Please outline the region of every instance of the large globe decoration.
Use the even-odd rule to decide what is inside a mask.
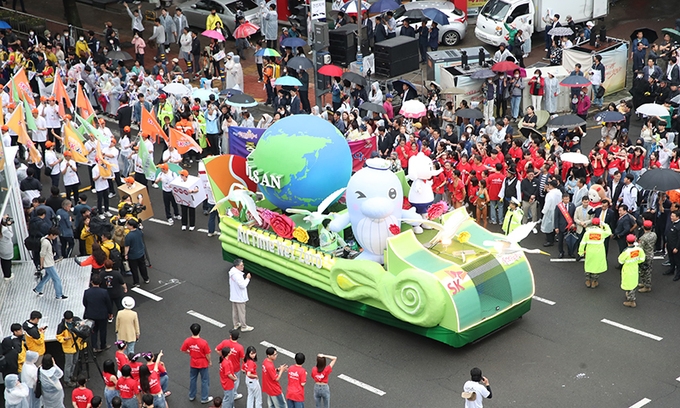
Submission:
[[[267,129],[259,140],[255,149],[248,157],[249,177],[258,184],[259,189],[268,201],[283,210],[291,208],[315,209],[323,199],[338,189],[346,187],[352,173],[352,159],[350,149],[345,139],[335,126],[319,117],[310,115],[293,115],[280,120]]]

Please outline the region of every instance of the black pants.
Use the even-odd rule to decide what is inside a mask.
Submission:
[[[220,155],[219,141],[220,135],[221,134],[214,134],[208,133],[207,136],[208,141],[210,145],[209,147],[210,151],[211,154],[216,156]]]
[[[100,345],[99,349],[103,349],[106,347],[107,329],[107,319],[92,319],[94,322],[94,326],[93,326],[91,339],[93,347],[96,349],[98,344]],[[99,343],[97,343],[97,338],[99,334]]]
[[[258,75],[258,79],[259,81],[263,81],[263,64],[259,63],[256,64]]]
[[[122,302],[122,297],[113,299],[112,297],[111,301],[114,306],[115,306],[117,311],[119,311],[123,309]]]
[[[134,180],[138,182],[146,187],[148,187],[147,179],[144,173],[139,172],[135,172]]]
[[[79,192],[79,184],[72,184],[74,185],[65,186],[65,190],[66,198],[71,200],[72,202],[77,203]]]
[[[95,166],[87,166],[88,170],[89,179],[90,183],[90,189],[94,189],[94,185],[93,174],[93,167]]]
[[[546,241],[547,243],[554,244],[555,240],[555,232],[551,232],[549,233],[545,233],[546,237]]]
[[[100,214],[104,214],[105,212],[109,211],[109,199],[108,195],[109,191],[108,189],[100,191],[97,191],[97,207],[100,213]]]
[[[163,191],[163,201],[165,209],[166,218],[171,219],[173,214],[170,210],[172,205],[172,207],[175,216],[179,215],[178,207],[173,195],[172,192]]]
[[[129,266],[133,277],[133,284],[139,284],[139,275],[141,274],[142,279],[145,281],[149,281],[148,273],[144,257],[142,256],[141,258],[133,259],[128,259]]]
[[[267,48],[270,48],[276,50],[277,46],[277,40],[266,40]]]
[[[25,13],[26,12],[23,0],[18,0],[20,3],[21,7],[21,11]],[[16,10],[17,0],[14,0],[13,3],[13,9]]]
[[[428,46],[427,43],[419,43],[420,58],[420,62],[424,62],[426,61],[427,49]]]
[[[564,231],[560,231],[556,233],[557,241],[558,241],[557,245],[558,245],[559,254],[564,254],[564,249],[565,233]]]
[[[4,278],[10,278],[11,276],[11,259],[0,259],[0,266],[1,266]]]
[[[54,186],[59,187],[60,181],[60,174],[55,174],[57,175],[50,175],[51,181],[51,186]]]
[[[196,212],[195,208],[187,206],[182,205],[181,207],[182,217],[182,225],[185,226],[195,227],[195,218]]]
[[[507,111],[507,99],[497,98],[495,100],[495,106],[496,118],[503,117],[506,115]]]
[[[616,238],[617,243],[619,248],[619,254],[621,254],[627,247],[628,246],[626,240],[625,235],[624,237]]]
[[[301,90],[299,94],[302,106],[302,109],[307,113],[311,113],[311,109],[310,102],[308,96],[308,90]]]
[[[61,141],[53,136],[55,135],[51,134],[53,133],[59,136],[61,136],[61,128],[48,128],[48,140],[52,141],[55,145],[55,151],[60,152],[61,150]]]
[[[72,237],[61,237],[60,235],[61,248],[61,252],[63,257],[66,258],[71,256],[74,248],[74,238]]]

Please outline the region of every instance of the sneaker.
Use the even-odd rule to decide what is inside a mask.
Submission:
[[[234,396],[234,400],[237,400],[242,398],[243,396],[244,395],[239,393]]]
[[[533,228],[532,230],[533,234],[537,234],[538,232],[536,228]]]
[[[116,196],[115,193],[109,193],[108,198],[114,198]]]
[[[203,213],[204,216],[208,216],[209,214],[209,212],[204,210]]]
[[[104,214],[108,217],[112,217],[112,213],[109,211],[108,211]]]
[[[108,323],[113,323],[113,318],[109,318],[108,320],[107,318]]]
[[[181,220],[182,219],[181,215],[176,215],[173,217],[177,220]]]
[[[189,226],[189,231],[194,231],[195,227],[196,226],[191,226],[190,228]]]
[[[181,230],[184,231],[187,229],[186,225],[182,225]]]
[[[247,326],[242,326],[241,329],[242,332],[249,332],[254,330],[254,327],[250,326],[245,325]]]
[[[150,280],[148,279],[146,280],[144,280],[145,285],[146,284],[149,284],[150,282]]]
[[[160,188],[159,187],[157,183],[153,183],[152,187],[156,189]]]
[[[206,234],[208,235],[206,236],[211,237],[215,235],[215,234],[210,232]],[[4,278],[7,280],[9,280],[9,278]]]
[[[189,401],[194,401],[195,399],[195,397],[191,398],[190,396]]]
[[[169,225],[171,226],[174,225],[174,221],[173,218],[170,218],[167,220]]]
[[[96,189],[92,189],[91,192],[92,194],[96,194],[97,193]]]
[[[137,284],[133,284],[132,287],[135,288],[140,288],[140,284],[136,283]]]
[[[44,294],[43,292],[39,292],[35,289],[33,289],[33,292],[39,297],[43,296]]]
[[[63,295],[60,297],[55,298],[59,300],[64,300],[68,299],[68,296]]]
[[[209,402],[213,401],[213,397],[211,396],[209,396],[207,400],[201,400],[201,403],[204,404],[211,403]]]
[[[233,329],[237,329],[242,326],[241,325],[240,323],[236,323],[233,328]]]

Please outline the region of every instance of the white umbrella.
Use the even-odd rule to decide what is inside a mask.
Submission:
[[[663,105],[652,103],[648,103],[640,106],[636,109],[636,113],[648,116],[656,116],[660,117],[669,115],[668,109]]]
[[[205,89],[199,88],[200,89],[195,89],[192,94],[192,98],[198,98],[202,100],[202,101],[206,101],[209,99],[210,95],[215,95],[217,98],[217,95],[209,89]]]
[[[560,155],[560,159],[563,161],[568,162],[575,164],[589,164],[589,160],[588,157],[580,153],[572,152],[568,152]]]
[[[190,91],[186,86],[180,83],[171,83],[163,87],[163,91],[170,94],[179,95],[183,96],[189,93]]]
[[[402,104],[401,109],[399,113],[403,115],[404,117],[409,118],[416,118],[416,119],[427,115],[427,107],[421,102],[417,100],[413,99],[407,101]]]

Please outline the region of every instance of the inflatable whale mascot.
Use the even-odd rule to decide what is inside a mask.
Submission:
[[[400,230],[401,218],[414,218],[416,212],[403,210],[403,190],[399,178],[389,170],[389,163],[385,160],[376,158],[366,160],[367,166],[353,175],[349,181],[346,191],[346,198],[347,212],[336,216],[329,225],[330,231],[339,232],[351,224],[354,236],[363,250],[358,259],[371,260],[382,264],[388,238],[394,235],[391,230]]]
[[[409,193],[408,200],[422,218],[427,220],[427,210],[434,200],[434,193],[432,189],[432,178],[444,170],[435,170],[431,159],[421,152],[408,159],[408,178],[413,181]],[[414,233],[419,234],[423,232],[423,228],[431,229],[428,225],[422,224],[422,226],[418,225],[413,228]]]

